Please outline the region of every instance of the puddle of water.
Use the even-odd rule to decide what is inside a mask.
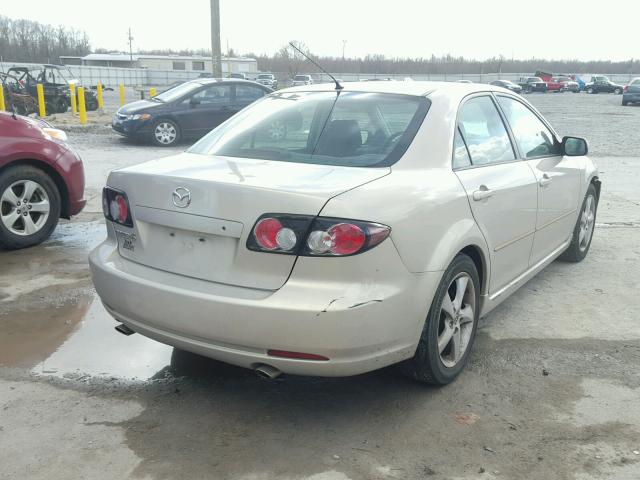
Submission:
[[[126,337],[114,329],[116,322],[105,310],[98,298],[94,297],[89,303],[77,328],[71,334],[53,353],[33,367],[32,373],[59,376],[103,376],[129,380],[145,380],[154,376],[171,363],[173,348],[137,334]]]

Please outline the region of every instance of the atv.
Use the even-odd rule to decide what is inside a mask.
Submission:
[[[16,77],[8,74],[0,73],[0,83],[4,89],[7,110],[12,111],[21,115],[28,115],[37,112],[37,102],[35,98],[31,96],[21,84]]]
[[[16,77],[30,95],[37,98],[37,84],[41,83],[44,89],[45,103],[47,112],[54,113],[65,113],[71,105],[70,96],[70,90],[69,86],[72,84],[78,85],[78,81],[73,79],[73,75],[68,67],[55,65],[46,64],[41,67],[32,68],[30,67],[13,67],[9,69],[7,73]],[[88,111],[97,110],[98,104],[96,93],[86,88],[84,95],[86,108]],[[78,95],[76,88],[76,96]]]

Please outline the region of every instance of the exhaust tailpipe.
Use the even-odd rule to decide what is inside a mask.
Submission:
[[[136,332],[124,324],[120,324],[115,327],[115,330],[127,336],[129,336],[135,333],[137,333]]]
[[[282,375],[282,372],[278,369],[272,366],[264,364],[261,364],[254,368],[255,371],[260,377],[268,379],[273,380],[277,378]]]

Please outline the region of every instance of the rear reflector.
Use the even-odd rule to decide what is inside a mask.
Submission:
[[[328,361],[329,358],[319,355],[306,353],[285,351],[279,350],[268,350],[267,354],[270,356],[277,357],[296,359],[308,360],[321,361]]]

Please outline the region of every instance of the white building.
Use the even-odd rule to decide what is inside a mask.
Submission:
[[[145,68],[151,70],[197,72],[212,72],[212,57],[196,56],[166,55],[155,55],[114,53],[102,54],[95,53],[80,57],[60,56],[62,64],[71,65],[96,66],[130,68]],[[256,59],[245,57],[222,57],[222,72],[224,76],[234,73],[254,74],[258,72]]]

